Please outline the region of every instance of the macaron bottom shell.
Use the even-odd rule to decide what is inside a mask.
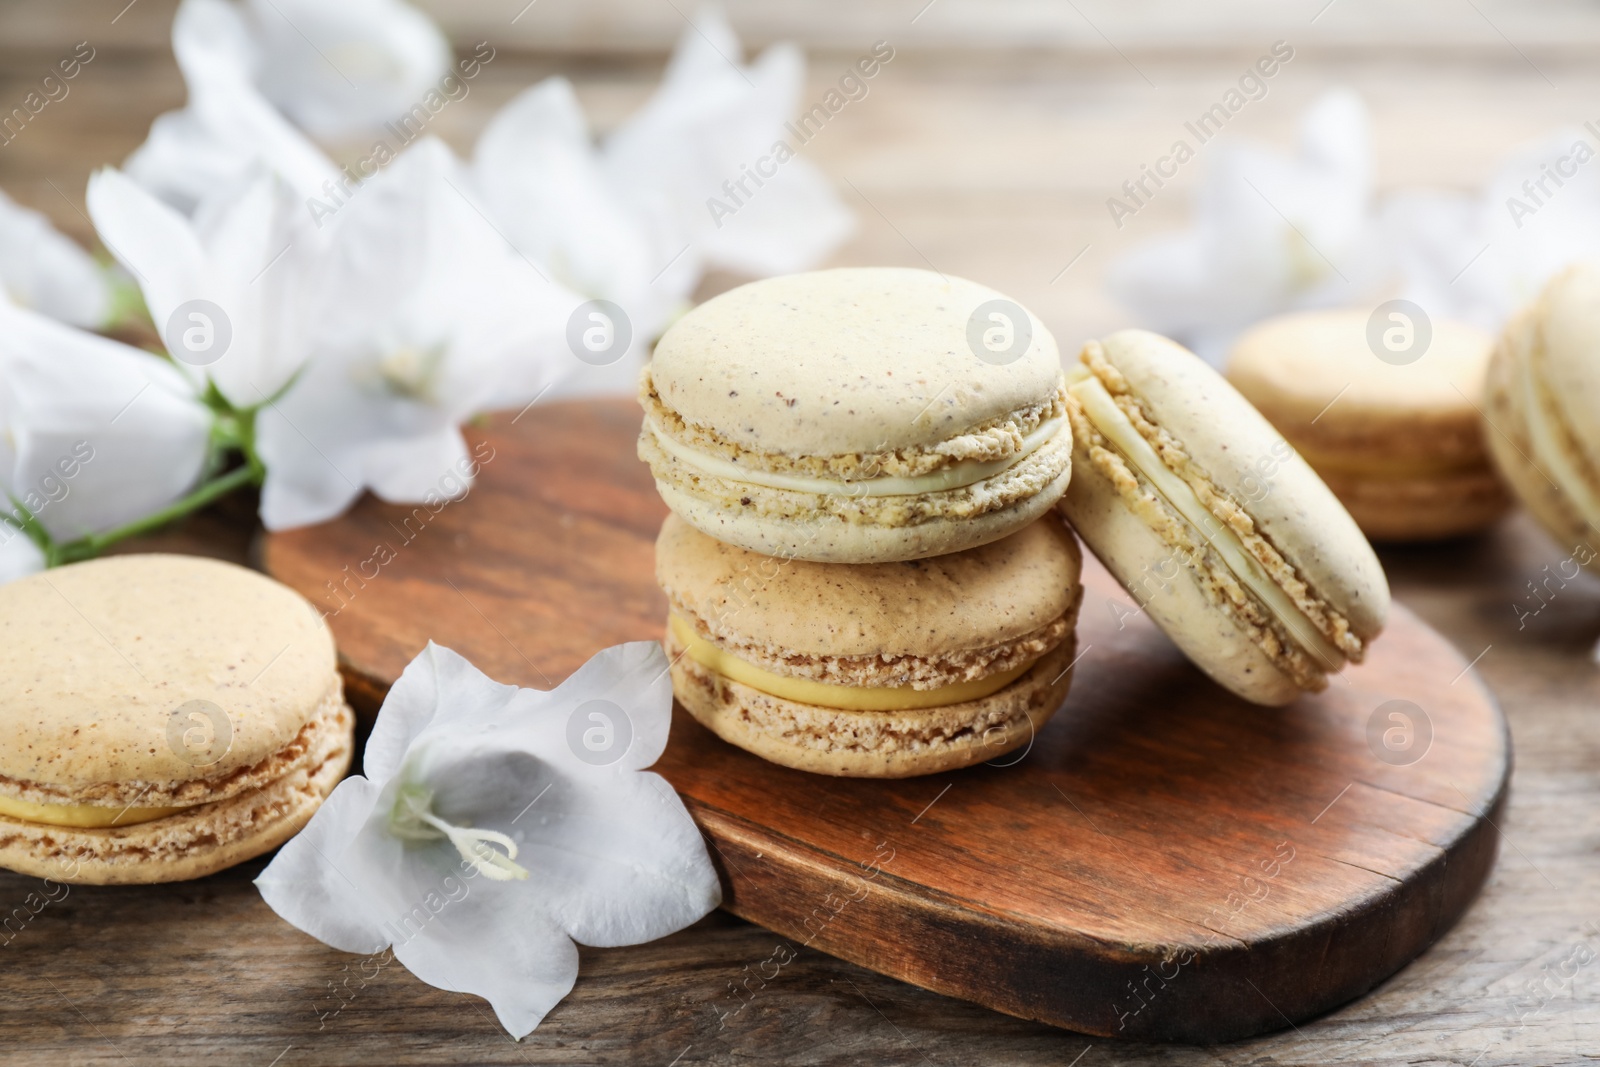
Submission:
[[[0,868],[69,884],[102,885],[161,883],[201,878],[272,850],[301,830],[349,769],[353,751],[354,713],[341,698],[332,712],[313,720],[307,734],[308,751],[281,775],[256,788],[213,802],[194,805],[169,816],[127,826],[84,828],[31,823],[0,816]]]
[[[844,777],[899,778],[938,773],[992,760],[1030,745],[1036,733],[1060,706],[1070,689],[1077,642],[1072,635],[1033,664],[1022,676],[989,697],[953,705],[901,711],[855,711],[804,704],[768,694],[710,671],[686,655],[682,645],[669,630],[665,641],[676,698],[698,721],[727,742],[774,763],[802,771]]]
[[[1136,602],[1192,662],[1217,683],[1250,702],[1267,706],[1285,706],[1301,695],[1302,687],[1264,650],[1265,636],[1228,610],[1222,596],[1189,561],[1185,551],[1167,543],[1123,497],[1111,480],[1084,462],[1063,506],[1079,536]]]
[[[1372,540],[1390,542],[1430,541],[1468,535],[1483,530],[1503,516],[1513,504],[1503,480],[1492,470],[1486,469],[1422,478],[1389,478],[1346,475],[1313,465],[1364,533]]]

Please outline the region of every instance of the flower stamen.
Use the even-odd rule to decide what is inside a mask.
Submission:
[[[438,817],[431,811],[432,791],[420,786],[401,787],[390,818],[390,831],[403,840],[423,841],[447,838],[475,871],[497,881],[528,879],[528,870],[513,862],[518,853],[517,843],[504,833],[480,828],[456,826]],[[506,849],[503,853],[492,848],[491,843]]]

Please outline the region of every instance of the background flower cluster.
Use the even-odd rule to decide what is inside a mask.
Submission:
[[[184,0],[173,23],[173,51],[189,92],[184,108],[159,116],[135,153],[90,178],[87,207],[103,249],[92,254],[52,229],[43,217],[0,196],[0,548],[0,581],[87,556],[248,485],[260,485],[260,519],[272,530],[329,520],[367,491],[394,502],[419,502],[471,466],[460,425],[483,411],[523,410],[544,396],[631,389],[642,356],[712,268],[749,276],[808,269],[850,234],[854,221],[818,170],[795,158],[732,218],[718,219],[704,205],[746,161],[769,149],[796,108],[805,66],[795,47],[777,44],[748,64],[733,31],[716,12],[701,12],[685,31],[655,94],[622,125],[597,141],[568,82],[556,77],[518,93],[493,117],[465,159],[426,130],[432,114],[469,90],[496,53],[488,40],[456,57],[427,16],[396,0]],[[339,166],[315,138],[371,145],[352,162]]]

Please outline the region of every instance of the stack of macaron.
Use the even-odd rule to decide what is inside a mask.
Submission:
[[[1071,477],[1072,444],[1060,358],[1049,332],[1023,309],[976,283],[910,269],[843,269],[767,279],[724,293],[685,315],[663,335],[640,383],[645,416],[638,447],[672,512],[657,541],[657,574],[671,607],[666,639],[677,697],[689,712],[724,739],[786,766],[840,775],[892,777],[931,773],[992,759],[1029,742],[1036,728],[1060,706],[1071,680],[1081,563],[1076,544],[1053,512]],[[996,349],[969,344],[969,323],[978,309],[995,310]]]
[[[355,718],[345,701],[330,632],[308,601],[284,586],[244,567],[191,556],[137,554],[73,564],[0,586],[0,801],[0,867],[62,882],[105,884],[164,882],[200,877],[273,849],[302,828],[350,766]]]
[[[1368,543],[1338,501],[1269,424],[1219,375],[1177,344],[1132,330],[1089,345],[1068,372],[1048,330],[1027,310],[979,284],[917,269],[840,269],[769,279],[723,293],[683,317],[663,335],[641,380],[640,452],[671,512],[657,542],[657,576],[670,604],[666,637],[676,695],[687,711],[724,739],[782,765],[837,775],[897,777],[965,767],[1025,745],[1065,698],[1075,660],[1081,558],[1069,522],[1153,619],[1216,681],[1258,704],[1285,704],[1363,654],[1387,612],[1387,584]],[[1264,475],[1256,457],[1275,457]]]

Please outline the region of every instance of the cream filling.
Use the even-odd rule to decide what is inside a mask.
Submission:
[[[689,658],[714,673],[778,698],[831,709],[869,711],[896,711],[948,706],[985,698],[1001,690],[1031,669],[1040,657],[1033,657],[1017,667],[980,678],[928,689],[917,689],[911,686],[877,687],[846,686],[775,674],[738,657],[700,637],[689,623],[673,612],[668,619],[669,628]]]
[[[1307,650],[1323,662],[1330,671],[1340,670],[1346,659],[1253,557],[1238,534],[1210,513],[1193,489],[1163,462],[1151,444],[1141,434],[1098,379],[1081,364],[1068,374],[1069,390],[1080,404],[1090,422],[1121,454],[1139,476],[1154,489],[1209,542],[1238,581],[1265,606],[1271,616]]]
[[[1518,361],[1518,383],[1522,392],[1531,448],[1541,468],[1547,470],[1563,493],[1590,528],[1600,530],[1600,499],[1589,482],[1572,462],[1549,423],[1532,371],[1530,357]]]
[[[7,796],[0,795],[0,816],[35,824],[81,828],[103,828],[132,825],[150,821],[183,811],[186,807],[118,807],[68,804],[42,804]]]
[[[965,460],[926,474],[911,476],[888,476],[856,481],[847,481],[762,471],[692,449],[674,440],[651,420],[648,424],[657,441],[666,452],[687,465],[715,477],[777,489],[828,495],[863,497],[907,496],[963,488],[1000,474],[1021,462],[1055,437],[1065,422],[1065,416],[1058,416],[1045,422],[1023,438],[1021,450],[1013,457],[991,461]]]

